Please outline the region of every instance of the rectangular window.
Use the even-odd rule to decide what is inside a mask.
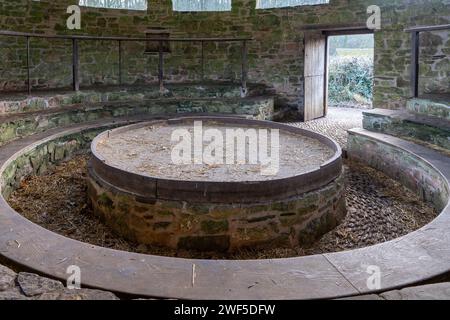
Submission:
[[[80,6],[100,8],[120,9],[135,10],[147,10],[147,0],[80,0],[79,3]]]
[[[219,11],[231,11],[231,0],[172,0],[173,4],[173,10],[181,12],[199,12],[204,11],[208,12]]]
[[[330,0],[257,0],[256,9],[267,9],[274,8],[291,7],[298,6],[313,5],[328,4]]]

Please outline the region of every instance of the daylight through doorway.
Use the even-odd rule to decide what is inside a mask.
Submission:
[[[359,35],[348,35],[328,36],[328,107],[339,107],[368,109],[372,108],[373,91],[374,57],[374,34],[363,34]]]

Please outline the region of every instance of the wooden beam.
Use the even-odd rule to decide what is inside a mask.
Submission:
[[[349,24],[314,24],[299,26],[301,27],[296,30],[303,31],[332,31],[351,30],[356,30],[365,29],[369,30],[366,24],[364,23],[351,23]]]
[[[374,32],[374,30],[366,28],[361,28],[363,29],[350,29],[330,30],[323,30],[322,33],[327,36],[331,36],[350,35],[354,35],[369,34],[373,34]]]

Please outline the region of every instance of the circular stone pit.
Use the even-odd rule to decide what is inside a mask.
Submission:
[[[181,259],[113,250],[73,240],[45,229],[27,220],[9,206],[5,200],[12,190],[16,189],[23,178],[38,169],[29,163],[40,166],[57,161],[55,146],[71,151],[73,138],[79,134],[91,137],[94,132],[126,124],[129,120],[125,118],[116,123],[103,121],[40,133],[0,148],[0,253],[6,261],[66,282],[68,266],[81,264],[83,272],[83,286],[143,297],[183,299],[248,299],[326,299],[373,293],[367,286],[367,265],[378,265],[383,270],[380,291],[392,290],[442,278],[448,271],[450,237],[446,237],[450,218],[449,191],[450,163],[445,156],[434,151],[394,137],[362,130],[351,130],[349,142],[351,158],[366,159],[373,166],[409,187],[423,199],[430,200],[441,214],[426,226],[398,239],[356,250],[285,259],[266,259],[254,261]],[[40,159],[40,150],[48,152],[51,156]],[[195,286],[192,280],[194,266],[196,271]]]
[[[133,241],[179,249],[207,251],[233,251],[241,247],[289,244],[295,246],[308,244],[335,227],[346,215],[341,149],[335,142],[322,135],[306,130],[276,123],[228,117],[186,117],[175,119],[141,123],[104,132],[95,138],[91,145],[92,156],[89,166],[88,194],[95,213],[102,217],[116,232]],[[178,128],[192,132],[195,121],[202,121],[203,132],[210,128],[224,134],[229,129],[267,129],[268,136],[275,129],[279,129],[279,171],[274,175],[261,175],[261,165],[243,164],[239,165],[173,164],[171,158],[171,153],[176,142],[171,142],[171,133]],[[203,147],[209,145],[203,141]]]

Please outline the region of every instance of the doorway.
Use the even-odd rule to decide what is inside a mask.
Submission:
[[[373,91],[374,53],[374,34],[355,34],[353,35],[337,35],[328,37],[328,67],[327,71],[328,95],[327,99],[328,107],[368,109],[372,109]]]
[[[354,29],[352,30],[330,30],[310,31],[305,34],[304,43],[305,47],[304,58],[304,110],[303,114],[304,122],[327,116],[328,107],[357,107],[371,108],[373,87],[373,69],[374,37],[372,31],[365,29]]]

